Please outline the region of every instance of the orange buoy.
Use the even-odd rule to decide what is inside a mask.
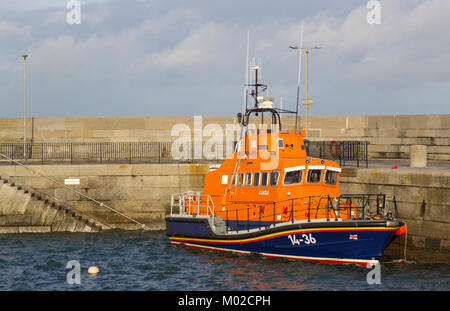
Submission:
[[[99,273],[99,268],[96,266],[91,266],[90,268],[89,266],[88,273],[89,274],[94,275]]]

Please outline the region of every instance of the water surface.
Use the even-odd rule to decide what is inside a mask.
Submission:
[[[323,290],[450,290],[450,266],[438,264],[396,263],[385,263],[381,265],[380,284],[368,285],[367,274],[370,269],[353,265],[328,265],[314,262],[292,261],[281,259],[268,259],[257,256],[237,255],[188,249],[183,247],[173,247],[163,232],[114,231],[101,233],[10,234],[0,236],[0,290],[64,290],[156,290],[160,291],[171,290],[179,291],[192,290]],[[68,284],[66,263],[71,260],[77,260],[81,265],[80,284]],[[88,275],[87,270],[92,265],[100,267],[100,273],[95,276]]]

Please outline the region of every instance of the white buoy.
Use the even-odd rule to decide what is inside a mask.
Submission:
[[[89,274],[94,275],[99,273],[99,268],[96,266],[91,266],[90,268],[89,266],[88,273]]]

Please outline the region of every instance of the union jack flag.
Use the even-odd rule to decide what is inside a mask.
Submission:
[[[356,234],[352,235],[349,235],[349,239],[354,240],[358,240],[358,235]]]

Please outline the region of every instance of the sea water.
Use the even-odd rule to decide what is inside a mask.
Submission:
[[[413,262],[387,262],[380,265],[377,282],[368,283],[368,274],[372,268],[353,265],[329,265],[320,263],[277,259],[269,259],[257,256],[239,255],[191,249],[172,246],[164,232],[160,231],[141,232],[133,231],[112,231],[99,233],[4,234],[0,236],[0,290],[38,291],[45,290],[55,291],[84,290],[115,290],[189,291],[224,290],[257,291],[345,290],[450,290],[450,266],[441,264],[420,264]],[[86,272],[90,266],[97,266],[101,271],[96,275],[90,275]],[[75,266],[67,263],[79,263],[78,272]],[[78,273],[78,279],[73,277]]]

